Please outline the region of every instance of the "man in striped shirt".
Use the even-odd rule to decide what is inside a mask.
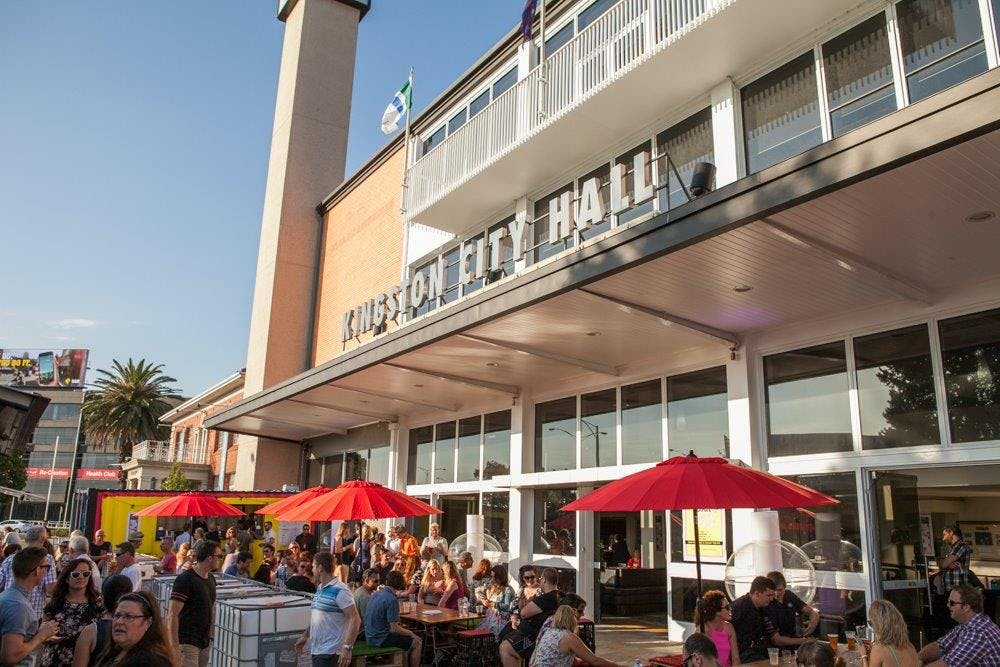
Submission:
[[[352,660],[353,643],[359,632],[361,620],[349,587],[333,577],[334,560],[331,553],[322,552],[315,555],[312,563],[317,589],[311,605],[310,625],[295,644],[296,651],[301,652],[309,641],[313,667],[348,667]]]

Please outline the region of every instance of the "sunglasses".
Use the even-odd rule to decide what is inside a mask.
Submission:
[[[533,581],[537,579],[536,575],[527,575],[523,577],[525,581]]]
[[[73,579],[86,578],[90,578],[92,573],[89,569],[84,571],[74,571],[69,574]]]

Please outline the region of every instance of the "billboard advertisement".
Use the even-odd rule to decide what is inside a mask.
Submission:
[[[0,350],[0,386],[35,388],[82,388],[84,385],[88,354],[87,349],[13,349],[5,348]]]

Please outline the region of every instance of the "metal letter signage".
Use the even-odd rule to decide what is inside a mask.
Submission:
[[[400,284],[344,313],[342,317],[342,343],[369,331],[381,332],[389,322],[395,322],[400,315],[429,301],[437,305],[442,304],[446,289],[446,263],[440,256],[437,261],[404,277]],[[460,284],[467,285],[485,277],[488,272],[499,271],[504,263],[503,240],[509,237],[512,243],[514,261],[521,261],[525,256],[529,222],[521,215],[489,233],[488,237],[463,242],[460,247],[458,271]],[[581,183],[579,200],[574,201],[572,192],[565,192],[549,200],[549,242],[555,245],[572,236],[575,230],[584,231],[604,220],[607,213],[601,193],[599,177],[593,177]],[[610,204],[612,212],[617,213],[628,208],[631,202],[640,203],[654,196],[648,169],[649,152],[644,152],[634,157],[633,196],[626,194],[626,165],[616,165],[611,173]]]

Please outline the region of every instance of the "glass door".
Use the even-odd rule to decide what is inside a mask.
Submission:
[[[930,614],[930,598],[928,585],[926,555],[923,548],[922,527],[918,496],[918,481],[916,476],[897,472],[877,471],[873,473],[872,495],[876,518],[874,528],[879,580],[885,599],[893,603],[902,613],[910,629],[911,639],[917,647],[926,643],[926,629]]]

